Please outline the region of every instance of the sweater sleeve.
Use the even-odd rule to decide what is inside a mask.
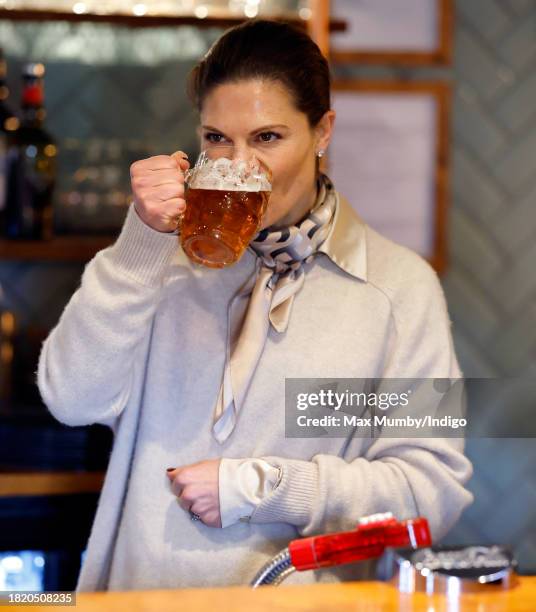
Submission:
[[[463,438],[393,438],[381,437],[371,439],[351,439],[343,457],[318,453],[309,461],[271,456],[261,458],[283,468],[280,485],[259,504],[250,519],[251,523],[284,522],[295,525],[300,535],[307,536],[319,533],[353,529],[359,517],[374,513],[391,511],[400,520],[414,516],[424,516],[428,519],[434,540],[441,538],[456,522],[464,508],[472,502],[474,496],[462,486],[472,475],[472,465],[463,453]],[[417,278],[408,281],[406,289],[392,296],[392,324],[390,348],[384,367],[383,378],[459,378],[461,374],[454,351],[450,328],[450,321],[443,292],[435,271],[425,263]]]
[[[253,511],[263,498],[271,492],[278,484],[282,470],[260,459],[239,459],[221,458],[219,469],[219,493],[220,513],[222,529],[239,521],[248,521]]]
[[[119,237],[113,245],[97,253],[84,269],[80,284],[63,311],[57,324],[42,344],[37,371],[37,384],[43,400],[54,417],[64,424],[73,426],[99,423],[110,424],[121,413],[129,398],[135,362],[140,357],[140,349],[150,333],[153,316],[156,310],[167,264],[177,248],[177,237],[154,230],[143,222],[131,203]]]

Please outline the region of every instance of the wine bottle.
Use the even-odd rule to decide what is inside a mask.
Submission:
[[[5,209],[4,236],[11,239],[30,239],[45,240],[52,238],[53,228],[53,208],[52,199],[56,176],[56,164],[57,148],[54,140],[43,126],[45,117],[43,80],[45,71],[43,64],[31,63],[24,67],[22,76],[23,82],[20,123],[17,129],[7,133],[7,170],[6,179],[7,195]]]
[[[6,184],[7,162],[7,132],[16,129],[20,123],[9,106],[8,101],[9,91],[7,83],[7,67],[2,47],[0,49],[0,227],[4,226],[5,207],[7,193]]]

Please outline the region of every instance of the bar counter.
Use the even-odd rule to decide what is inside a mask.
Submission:
[[[125,612],[165,612],[194,610],[200,612],[217,610],[239,612],[275,612],[279,610],[352,612],[384,610],[437,612],[472,611],[479,612],[534,611],[536,607],[536,577],[518,577],[517,585],[508,591],[492,585],[485,593],[464,594],[458,599],[447,599],[446,595],[400,594],[394,586],[380,582],[352,582],[300,585],[263,586],[255,590],[245,586],[208,589],[188,589],[86,593],[77,593],[76,612]],[[16,605],[17,609],[35,612],[36,606]],[[40,605],[38,610],[58,609],[58,607]]]

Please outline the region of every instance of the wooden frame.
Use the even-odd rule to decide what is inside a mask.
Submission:
[[[311,11],[311,17],[307,22],[307,31],[309,35],[316,43],[326,58],[329,59],[330,55],[330,12],[331,0],[309,0]],[[343,31],[345,28],[341,28]]]
[[[379,64],[404,65],[413,66],[435,64],[448,64],[452,63],[454,13],[453,0],[435,0],[438,4],[438,21],[437,25],[438,39],[438,45],[436,49],[429,51],[415,51],[402,49],[395,51],[391,50],[379,51],[349,50],[337,49],[336,36],[332,36],[332,50],[331,55],[332,61],[342,63]]]
[[[333,97],[339,92],[354,92],[358,94],[395,94],[412,95],[427,94],[433,97],[437,110],[435,116],[436,125],[435,146],[435,160],[433,180],[435,203],[432,228],[433,243],[432,254],[426,258],[439,274],[443,273],[446,269],[448,261],[447,248],[447,213],[449,198],[449,129],[451,105],[451,88],[449,83],[432,81],[424,82],[372,81],[344,80],[337,80],[333,85]]]

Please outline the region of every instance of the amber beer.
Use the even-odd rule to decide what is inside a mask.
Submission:
[[[189,188],[186,194],[187,207],[181,222],[181,244],[185,252],[193,260],[211,268],[222,268],[238,261],[252,239],[258,231],[267,206],[270,191],[250,191]]]
[[[222,268],[233,264],[238,261],[254,236],[259,231],[271,191],[271,171],[254,156],[244,158],[221,155],[223,148],[202,151],[192,171],[187,172],[185,176],[187,188],[185,195],[186,209],[181,218],[180,225],[181,246],[191,260],[212,268]]]

